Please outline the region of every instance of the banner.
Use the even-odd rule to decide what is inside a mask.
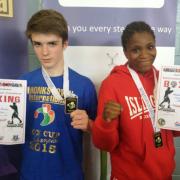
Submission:
[[[28,70],[28,51],[27,47],[28,43],[24,33],[27,20],[27,1],[21,0],[0,0],[0,79],[15,79],[17,78]],[[10,146],[0,145],[0,176],[10,173],[15,173],[20,165],[20,154],[19,147],[14,145]],[[0,107],[2,107],[1,104],[0,102]],[[16,180],[16,177],[13,179]]]
[[[100,83],[113,67],[116,65],[124,63],[126,59],[123,53],[121,45],[121,35],[126,25],[133,21],[145,21],[150,24],[156,35],[157,55],[155,62],[155,66],[159,68],[161,64],[171,65],[174,64],[175,41],[176,19],[177,0],[173,0],[169,1],[165,0],[150,1],[146,0],[128,0],[126,1],[122,0],[109,2],[109,0],[98,1],[62,0],[57,0],[53,1],[43,0],[43,8],[51,8],[57,10],[63,14],[67,20],[69,28],[69,47],[66,51],[66,56],[69,61],[69,64],[77,71],[91,78],[98,87]]]
[[[0,65],[1,63],[0,70],[0,79],[5,78],[10,79],[17,78],[21,75],[28,70],[28,65],[27,40],[25,36],[25,29],[27,18],[27,2],[22,0],[15,1],[11,0],[0,0],[0,29],[1,27],[0,34]]]

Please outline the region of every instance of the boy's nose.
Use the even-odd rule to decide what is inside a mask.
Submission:
[[[48,48],[45,44],[42,48],[42,53],[43,55],[47,55],[48,53]]]

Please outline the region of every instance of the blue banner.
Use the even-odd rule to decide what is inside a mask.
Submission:
[[[69,33],[70,45],[73,46],[121,46],[120,37],[122,32],[127,23],[134,21],[140,20],[145,21],[153,27],[151,28],[155,31],[157,42],[157,46],[174,46],[175,40],[176,18],[176,13],[177,1],[175,0],[167,1],[169,0],[150,0],[127,0],[111,1],[107,0],[98,2],[98,1],[83,2],[79,0],[53,0],[55,1],[43,0],[43,8],[50,8],[55,9],[59,11],[64,15],[68,22],[69,26]],[[106,7],[109,5],[111,7]]]
[[[27,40],[24,33],[27,20],[27,2],[23,0],[14,1],[12,0],[0,0],[0,79],[16,79],[21,75],[28,70],[28,61],[27,44]],[[4,179],[3,175],[5,175],[13,173],[12,180],[16,180],[17,176],[14,174],[17,170],[20,164],[20,151],[19,146],[4,146],[0,145],[0,178]],[[10,179],[9,175],[7,178]]]
[[[8,78],[10,79],[19,77],[22,73],[26,72],[28,68],[28,64],[27,41],[24,33],[27,20],[27,2],[23,0],[14,1],[12,8],[8,6],[8,4],[9,6],[11,1],[6,0],[8,1],[0,1],[0,78]],[[9,17],[8,14],[11,10],[13,12],[12,17]]]

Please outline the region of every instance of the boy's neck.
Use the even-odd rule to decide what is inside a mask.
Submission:
[[[64,62],[61,64],[60,64],[53,68],[46,68],[44,67],[50,77],[54,77],[63,75],[64,71]]]
[[[63,75],[63,69],[61,70],[56,71],[52,70],[53,71],[46,69],[47,72],[50,77],[54,77]]]

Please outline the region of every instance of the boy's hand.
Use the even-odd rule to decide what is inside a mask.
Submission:
[[[121,105],[113,101],[109,101],[107,102],[106,102],[104,107],[103,114],[103,119],[108,122],[111,122],[112,120],[117,118],[120,114],[122,109]]]
[[[91,121],[88,116],[85,110],[81,110],[77,109],[78,110],[73,111],[70,115],[72,119],[71,126],[72,124],[73,128],[78,129],[80,129],[84,131],[87,131],[91,129],[90,126],[90,121]]]

